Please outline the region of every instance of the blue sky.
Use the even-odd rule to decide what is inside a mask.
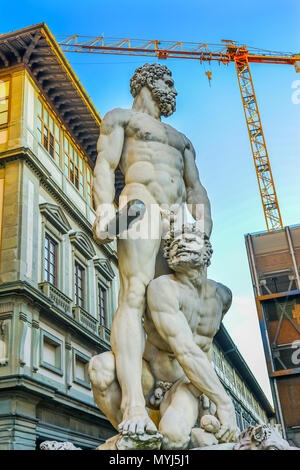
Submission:
[[[202,181],[208,192],[211,202],[214,225],[212,237],[214,252],[209,276],[229,286],[233,292],[234,303],[225,320],[225,324],[268,396],[270,394],[260,338],[244,241],[244,234],[266,229],[235,70],[234,66],[202,65],[195,61],[173,59],[164,62],[172,71],[178,92],[176,112],[167,122],[186,134],[193,143],[197,153],[197,163]],[[45,21],[53,34],[73,34],[203,42],[218,42],[222,39],[232,39],[249,46],[272,50],[300,52],[300,30],[299,25],[300,1],[254,0],[247,2],[229,0],[225,2],[164,0],[145,1],[141,0],[100,0],[70,1],[16,0],[1,5],[0,34]],[[293,82],[300,79],[292,66],[253,64],[251,69],[284,225],[300,223],[299,205],[300,147],[299,119],[300,105],[292,102]],[[126,57],[68,53],[67,57],[102,117],[110,109],[116,107],[130,107],[132,100],[129,91],[129,80],[135,68],[147,61],[144,57]],[[212,70],[212,87],[208,85],[206,70]]]

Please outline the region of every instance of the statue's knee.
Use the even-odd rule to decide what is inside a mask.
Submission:
[[[173,429],[176,427],[160,425],[158,430],[162,433],[163,437],[162,445],[162,449],[167,450],[183,450],[187,448],[189,444],[190,440],[190,433],[185,432],[181,429]]]
[[[129,280],[127,288],[124,293],[124,299],[128,307],[136,309],[142,309],[145,303],[145,298],[146,286],[145,282],[137,277],[133,277]]]
[[[187,449],[190,441],[190,436],[175,436],[175,438],[172,434],[170,435],[165,435],[163,436],[162,447],[163,450],[182,450]]]
[[[110,386],[116,377],[115,364],[115,360],[114,356],[112,352],[108,351],[100,354],[91,358],[89,365],[88,371],[90,379],[92,386],[103,391]]]

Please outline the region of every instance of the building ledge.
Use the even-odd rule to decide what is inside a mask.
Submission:
[[[72,310],[73,310],[73,315],[76,320],[86,328],[92,331],[93,333],[98,334],[98,328],[97,330],[98,323],[99,322],[84,309],[80,306],[76,305]]]
[[[59,390],[55,387],[32,377],[26,375],[17,374],[13,375],[2,376],[0,383],[0,392],[2,395],[4,391],[9,391],[10,395],[15,390],[25,392],[29,392],[31,396],[40,397],[42,400],[46,398],[51,399],[51,402],[56,402],[61,407],[65,407],[71,409],[76,410],[76,413],[82,412],[87,413],[93,416],[107,420],[97,407],[77,398],[75,398]]]
[[[70,315],[71,315],[72,311],[72,299],[71,299],[63,293],[56,287],[50,283],[48,282],[43,282],[38,284],[40,290],[53,301],[55,307],[60,309]]]
[[[12,295],[22,295],[34,301],[41,308],[44,315],[49,315],[50,312],[53,319],[53,314],[56,315],[55,319],[65,324],[67,328],[73,329],[74,331],[83,335],[89,340],[92,341],[99,351],[100,352],[106,351],[108,347],[107,343],[98,335],[98,330],[94,331],[68,314],[61,309],[56,307],[53,300],[46,295],[39,289],[36,288],[27,282],[19,280],[0,284],[0,298]],[[96,320],[88,314],[95,322]]]

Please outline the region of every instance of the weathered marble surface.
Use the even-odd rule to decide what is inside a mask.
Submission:
[[[299,448],[293,447],[285,440],[274,426],[270,425],[262,425],[250,426],[239,435],[237,443],[232,442],[220,444],[209,442],[209,439],[200,437],[204,431],[212,437],[219,427],[219,423],[210,416],[205,416],[205,420],[202,423],[203,428],[194,428],[192,432],[192,437],[190,450],[196,451],[209,450],[248,450],[300,450]],[[140,450],[159,450],[162,442],[162,436],[158,434],[152,436],[145,434],[141,437],[133,436],[123,436],[119,434],[106,441],[106,443],[98,447],[99,450],[129,450],[133,449]],[[45,441],[40,446],[40,450],[81,450],[69,442]]]
[[[239,435],[237,445],[236,443],[233,450],[300,450],[299,448],[294,447],[290,446],[286,440],[282,438],[281,434],[278,432],[277,428],[271,425],[258,425],[254,426],[250,426]]]
[[[49,441],[44,441],[44,442],[40,444],[40,450],[81,450],[81,448],[76,447],[70,442],[63,442],[53,441],[47,440]]]

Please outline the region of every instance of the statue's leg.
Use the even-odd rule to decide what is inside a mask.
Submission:
[[[128,238],[122,238],[118,240],[118,253],[120,285],[118,308],[113,320],[111,335],[111,344],[116,360],[116,367],[118,379],[122,390],[122,397],[121,408],[123,415],[119,428],[121,432],[131,434],[156,433],[156,428],[146,411],[141,381],[142,371],[142,357],[144,349],[144,332],[142,321],[146,303],[145,294],[147,286],[154,276],[156,255],[159,249],[161,238],[161,221],[159,207],[154,205],[150,208],[147,204],[147,211],[142,220],[134,225],[134,231],[128,230]]]
[[[166,394],[160,408],[161,418],[159,425],[159,431],[163,436],[162,450],[163,449],[175,450],[186,449],[189,444],[191,431],[197,420],[199,409],[199,398],[193,394],[189,385],[185,380],[180,380],[173,385],[173,386]]]
[[[98,407],[109,420],[116,430],[122,417],[121,408],[121,389],[119,385],[116,373],[115,361],[114,354],[110,351],[108,351],[93,357],[90,361],[88,370],[95,402]],[[147,363],[143,358],[142,373],[142,377],[143,391],[146,397],[149,395],[154,386],[155,380]],[[117,450],[116,443],[120,438],[120,434],[117,434],[109,439],[97,448],[99,450]]]
[[[109,420],[116,430],[122,417],[121,408],[121,391],[116,374],[115,359],[112,352],[108,351],[93,357],[90,361],[88,370],[95,402],[98,407]]]

